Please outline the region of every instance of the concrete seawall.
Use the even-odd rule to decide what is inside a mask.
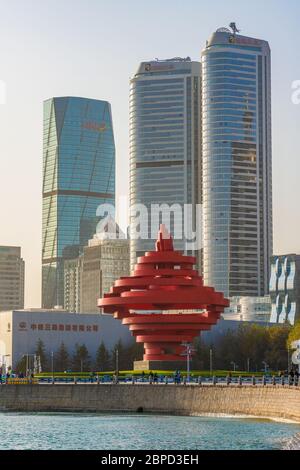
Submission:
[[[250,415],[260,417],[284,418],[300,422],[300,387],[248,386],[191,386],[155,385],[127,385],[123,384],[115,385],[107,385],[86,384],[82,385],[0,385],[0,411],[86,411],[98,412],[111,411],[125,411],[136,412],[139,408],[146,412],[156,412],[189,415],[207,413],[217,413],[235,415]]]

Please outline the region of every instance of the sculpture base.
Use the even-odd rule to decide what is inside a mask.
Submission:
[[[147,360],[143,360],[141,361],[134,361],[134,370],[137,371],[171,371],[175,372],[177,370],[186,371],[186,361],[171,361]]]

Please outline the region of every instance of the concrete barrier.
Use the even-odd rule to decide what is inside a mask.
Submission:
[[[207,413],[239,415],[250,415],[260,417],[284,418],[300,422],[300,388],[294,387],[266,386],[262,387],[242,386],[202,386],[196,385],[174,386],[139,384],[130,385],[122,384],[96,384],[68,385],[0,385],[0,410],[15,411],[84,411],[99,412],[112,411],[147,412],[192,415]]]

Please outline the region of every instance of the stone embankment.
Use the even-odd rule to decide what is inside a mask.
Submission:
[[[173,414],[196,415],[205,413],[235,415],[243,415],[286,419],[300,422],[300,387],[278,386],[242,386],[234,385],[230,386],[222,385],[212,386],[148,384],[86,384],[76,385],[62,384],[52,385],[42,384],[38,385],[0,385],[0,411],[57,411],[112,412],[134,412],[138,411]]]

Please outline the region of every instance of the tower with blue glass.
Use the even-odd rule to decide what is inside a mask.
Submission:
[[[202,82],[203,164],[203,270],[205,283],[212,285],[227,296],[260,296],[267,293],[270,272],[269,261],[272,251],[272,176],[271,125],[271,64],[269,44],[265,41],[240,35],[233,22],[231,31],[225,27],[216,31],[207,42],[202,54]]]
[[[99,218],[96,213],[98,206],[105,203],[115,204],[115,149],[111,110],[110,104],[105,101],[75,97],[60,97],[50,99],[44,102],[43,157],[43,195],[42,236],[42,308],[52,308],[56,305],[64,306],[64,260],[76,258],[96,231]]]

